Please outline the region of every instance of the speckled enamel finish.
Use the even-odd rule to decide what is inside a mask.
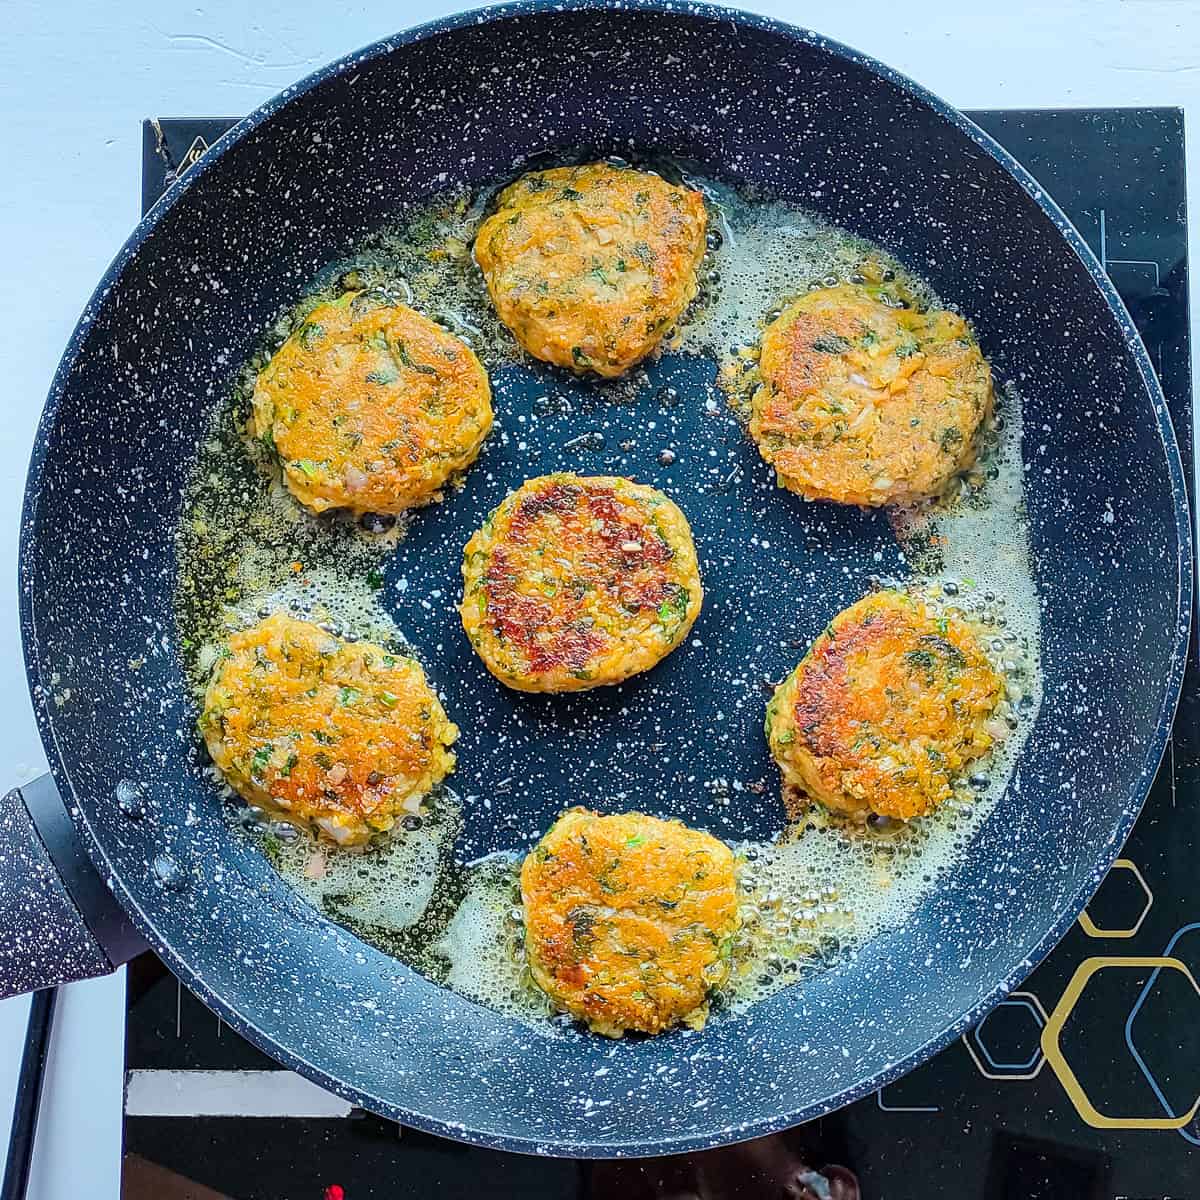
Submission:
[[[54,383],[32,461],[24,524],[20,586],[29,677],[56,780],[77,804],[91,856],[167,963],[235,1028],[289,1065],[355,1102],[420,1128],[510,1150],[595,1157],[667,1153],[743,1139],[810,1118],[875,1089],[943,1046],[1010,990],[1047,952],[1097,885],[1132,825],[1161,754],[1183,669],[1190,610],[1190,537],[1180,462],[1164,404],[1139,340],[1100,268],[1031,178],[965,119],[885,68],[813,35],[720,9],[662,4],[515,5],[416,29],[337,63],[258,110],[222,140],[137,229],[84,313]],[[555,150],[666,151],[765,186],[881,243],[971,315],[1000,380],[1016,380],[1024,394],[1028,499],[1043,604],[1046,700],[1014,782],[958,871],[904,928],[871,943],[855,960],[757,1006],[745,1017],[714,1022],[703,1032],[618,1043],[562,1032],[553,1040],[423,980],[325,920],[284,886],[257,856],[232,844],[213,786],[202,777],[170,604],[176,569],[173,540],[184,477],[213,404],[261,330],[316,272],[410,199],[520,167],[525,155]],[[501,431],[457,499],[417,521],[388,574],[400,627],[429,652],[455,720],[483,711],[481,669],[454,630],[451,533],[470,528],[509,486],[532,447],[536,464],[526,474],[561,468],[637,472],[647,482],[679,492],[702,554],[708,600],[694,635],[705,653],[683,648],[652,674],[600,696],[509,699],[509,723],[464,736],[462,788],[491,799],[470,804],[464,854],[526,842],[570,799],[648,807],[731,837],[777,825],[774,782],[759,731],[761,678],[778,678],[795,655],[778,637],[762,649],[742,618],[748,612],[803,639],[864,589],[868,572],[899,568],[883,518],[823,509],[774,493],[752,447],[725,414],[707,411],[712,365],[674,357],[653,368],[650,390],[633,406],[612,407],[584,385],[512,367],[496,384]],[[557,430],[545,421],[540,443],[517,420],[552,389],[587,418]],[[766,794],[730,812],[705,785],[734,773],[771,780]],[[793,585],[791,606],[748,586],[768,554]],[[659,467],[651,419],[698,452]],[[145,786],[146,819],[124,819],[116,802],[121,779]],[[591,426],[610,448],[581,463],[562,449]],[[666,741],[667,764],[644,766],[651,737]],[[650,732],[646,711],[662,716],[666,735]]]
[[[113,968],[98,944],[85,930],[78,910],[31,823],[21,793],[16,789],[0,797],[0,928],[5,934],[0,940],[0,996],[15,995],[61,981],[75,981],[107,973]]]

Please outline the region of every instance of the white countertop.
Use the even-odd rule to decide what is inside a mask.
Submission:
[[[8,585],[0,590],[0,785],[24,782],[46,766],[26,692],[13,581],[26,464],[44,397],[63,347],[91,290],[137,220],[143,116],[239,116],[323,63],[399,29],[463,7],[443,0],[415,3],[368,0],[319,7],[280,0],[125,1],[118,5],[8,0],[0,57],[0,256],[7,285],[0,289],[0,356],[7,383],[0,397],[0,560],[9,564]],[[986,4],[933,0],[917,7],[883,0],[842,0],[837,5],[743,0],[744,6],[827,34],[888,62],[962,108],[1173,104],[1186,108],[1189,128],[1200,129],[1200,2],[1189,0],[1015,0]],[[33,1200],[108,1200],[119,1195],[124,976],[67,987],[61,996],[30,1193]],[[0,1129],[11,1102],[23,1039],[27,1000],[0,1003]],[[1200,136],[1190,138],[1189,167],[1200,166]],[[1195,198],[1189,215],[1194,248],[1199,221]]]

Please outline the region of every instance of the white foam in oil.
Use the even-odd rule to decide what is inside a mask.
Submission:
[[[448,963],[445,984],[469,998],[522,1019],[547,1018],[554,1012],[548,1000],[532,983],[525,961],[523,919],[516,879],[522,858],[514,852],[502,852],[470,865],[466,894],[434,948]]]
[[[341,850],[305,835],[279,845],[273,856],[276,866],[311,903],[344,923],[349,921],[375,931],[377,935],[398,934],[415,926],[430,908],[457,825],[452,817],[438,820],[426,817],[419,828],[384,840],[366,852]]]
[[[702,298],[681,332],[680,348],[722,359],[734,348],[756,344],[763,325],[794,298],[811,287],[848,280],[869,260],[894,273],[914,299],[924,302],[932,298],[928,288],[874,244],[835,227],[798,208],[776,200],[752,199],[717,181],[697,176],[686,176],[687,182],[704,193],[710,206],[710,244],[715,247],[706,261],[707,272]]]

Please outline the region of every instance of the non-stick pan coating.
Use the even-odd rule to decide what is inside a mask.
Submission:
[[[417,1127],[507,1149],[594,1156],[662,1153],[738,1140],[806,1119],[861,1095],[931,1054],[1016,984],[1065,929],[1108,867],[1135,818],[1164,744],[1181,676],[1190,608],[1190,545],[1180,460],[1161,396],[1128,318],[1079,237],[1005,154],[961,117],[890,72],[818,37],[719,9],[573,4],[475,13],[401,35],[322,71],[244,121],[146,218],[90,303],[54,385],[32,462],[20,573],[27,663],[51,762],[101,869],[169,965],[234,1027],[276,1057],[357,1102]],[[1018,380],[1025,398],[1027,489],[1044,631],[1045,701],[1016,778],[957,873],[905,926],[869,945],[857,960],[702,1032],[618,1043],[580,1034],[553,1041],[425,981],[302,905],[257,855],[232,845],[213,787],[202,775],[173,627],[174,535],[185,480],[212,407],[262,330],[320,269],[417,196],[513,170],[530,153],[584,149],[672,153],[781,194],[884,245],[971,315],[1001,380]],[[482,850],[518,836],[495,827],[497,811],[511,811],[519,833],[545,824],[564,803],[609,795],[589,761],[626,763],[628,807],[638,806],[638,768],[616,744],[636,718],[623,717],[563,746],[560,766],[527,787],[532,753],[465,737],[460,786],[510,773],[517,786],[469,812],[468,844]],[[784,519],[800,502],[778,495],[769,539],[817,576],[761,610],[763,618],[806,637],[865,586],[874,551],[895,555],[885,521],[858,513],[829,512],[823,537],[800,538]],[[432,619],[406,610],[391,590],[400,624],[429,623],[413,634],[456,705],[472,705],[469,683],[490,687],[447,611]],[[679,754],[681,713],[716,722],[702,655],[689,648],[624,695],[632,713],[647,689],[677,685],[699,700],[667,710],[666,755]],[[418,517],[407,559],[439,520],[464,531],[498,496],[519,451],[511,436],[443,512]],[[670,356],[651,368],[652,392],[615,419],[635,424],[654,409],[653,388],[673,383],[697,438],[727,436],[699,413],[713,366]],[[696,632],[721,656],[758,671],[753,638],[721,617],[722,582],[710,567],[712,606]],[[590,704],[615,711],[616,692],[561,702],[518,699],[513,707],[543,728],[542,761],[554,765],[556,728]],[[535,372],[510,369],[499,389],[506,432],[546,388]],[[673,788],[661,809],[721,832],[707,789]],[[729,769],[762,758],[758,712],[739,710]],[[734,437],[747,483],[730,503],[758,504],[764,469]],[[123,817],[116,801],[120,780],[145,789],[145,819]],[[533,472],[577,465],[561,453],[565,432],[549,433]],[[701,737],[687,750],[701,782],[713,776],[717,743]],[[634,428],[640,474],[655,481],[654,442]],[[776,817],[758,797],[746,820],[762,833]],[[696,519],[698,542],[723,536]],[[688,455],[673,470],[687,491]]]

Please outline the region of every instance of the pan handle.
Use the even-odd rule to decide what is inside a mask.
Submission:
[[[106,974],[147,948],[86,855],[54,781],[46,774],[4,795],[0,802],[0,998]]]

